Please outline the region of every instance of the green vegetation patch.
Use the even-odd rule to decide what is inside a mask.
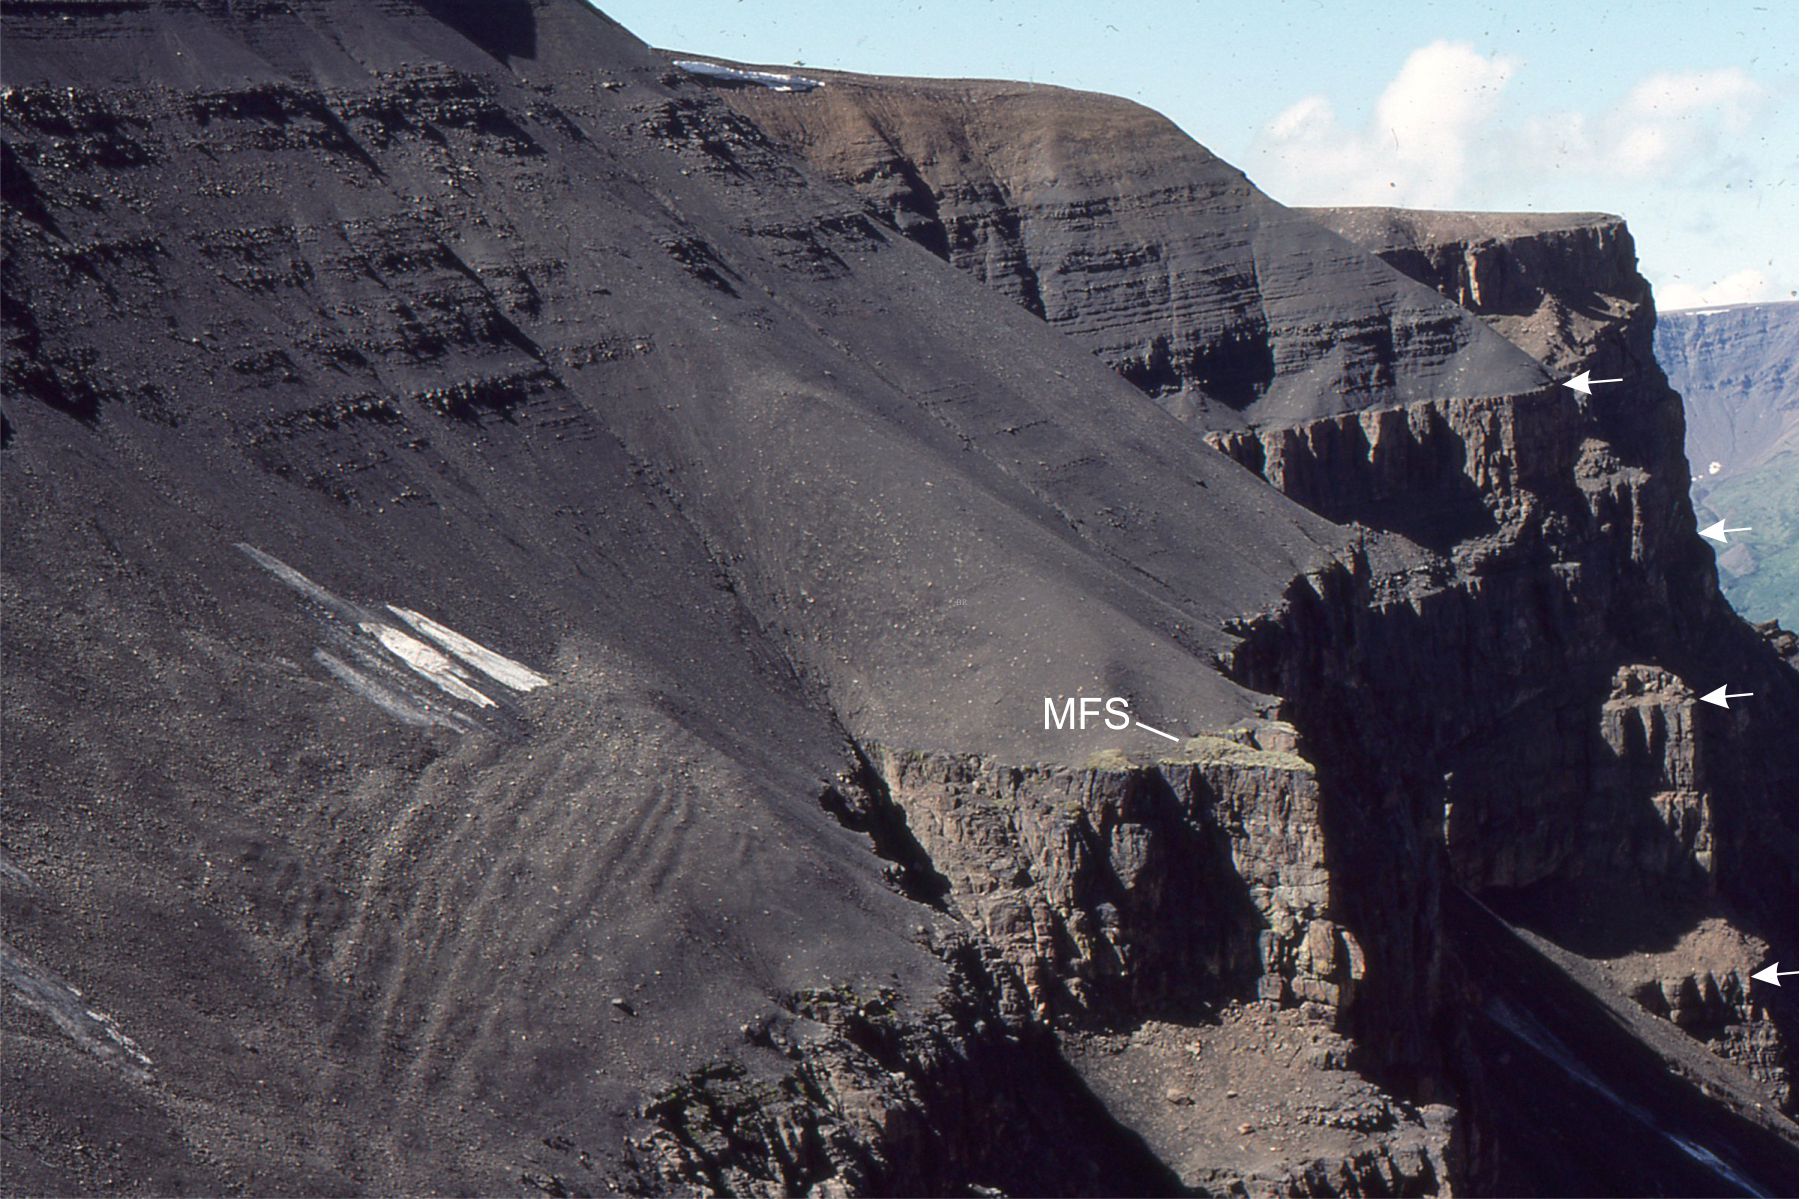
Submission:
[[[1717,548],[1720,586],[1735,610],[1753,623],[1776,619],[1783,627],[1796,631],[1800,628],[1799,559],[1798,453],[1790,450],[1776,455],[1755,469],[1699,491],[1696,501],[1701,527],[1722,516],[1733,526],[1750,526],[1750,532],[1731,534],[1731,545]]]

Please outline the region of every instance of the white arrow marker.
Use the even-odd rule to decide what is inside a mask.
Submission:
[[[1750,527],[1726,528],[1727,519],[1716,522],[1700,531],[1700,536],[1727,544],[1729,539],[1725,534],[1733,532],[1752,531]]]
[[[1726,684],[1700,697],[1702,702],[1713,704],[1726,709],[1730,707],[1729,699],[1735,698],[1752,697],[1753,693],[1728,693]]]
[[[1133,723],[1139,728],[1174,742],[1181,742],[1182,739],[1169,733],[1156,729],[1137,720]]]
[[[1567,381],[1562,385],[1588,397],[1592,394],[1592,385],[1597,384],[1622,382],[1622,378],[1606,379],[1592,379],[1588,369]]]
[[[1776,986],[1780,985],[1780,976],[1784,975],[1797,976],[1800,972],[1796,970],[1781,971],[1778,967],[1777,961],[1754,973],[1753,977],[1757,980]]]

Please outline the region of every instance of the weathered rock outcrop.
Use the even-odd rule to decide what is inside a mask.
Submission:
[[[866,802],[892,805],[941,877],[935,896],[966,920],[1015,972],[1038,1016],[1112,1024],[1159,1015],[1196,1017],[1219,1005],[1250,997],[1333,1009],[1350,996],[1364,973],[1363,953],[1352,937],[1328,917],[1329,895],[1318,795],[1309,765],[1289,752],[1290,730],[1271,725],[1240,740],[1198,737],[1171,761],[1136,768],[1123,759],[1082,769],[1004,766],[978,759],[878,751],[871,766],[879,796]]]
[[[1637,270],[1634,242],[1623,219],[1606,213],[1544,214],[1429,212],[1383,208],[1319,208],[1300,210],[1353,243],[1372,252],[1395,269],[1481,317],[1492,328],[1545,364],[1560,379],[1589,367],[1600,377],[1637,357],[1648,367],[1646,338],[1653,330],[1654,310],[1650,286]]]
[[[1078,340],[1180,417],[1208,428],[1296,421],[1323,414],[1429,398],[1479,397],[1538,386],[1542,376],[1485,331],[1333,235],[1304,213],[1278,205],[1161,115],[1124,99],[1018,83],[877,78],[811,71],[829,85],[801,94],[752,87],[718,87],[729,102],[819,169],[847,181],[902,232]]]
[[[1222,448],[1319,510],[1424,536],[1391,518],[1425,469],[1386,472],[1385,466],[1442,437],[1441,465],[1461,464],[1442,494],[1445,512],[1462,498],[1487,510],[1452,540],[1451,559],[1480,603],[1535,620],[1528,638],[1500,630],[1487,651],[1506,655],[1485,678],[1519,680],[1503,709],[1469,711],[1457,751],[1446,759],[1449,855],[1462,884],[1488,893],[1575,878],[1643,879],[1635,887],[1678,887],[1699,896],[1691,919],[1704,920],[1717,895],[1732,901],[1743,926],[1771,940],[1720,942],[1714,966],[1752,1000],[1745,1011],[1726,1007],[1713,1042],[1752,1066],[1789,1108],[1796,1064],[1789,1013],[1768,1010],[1749,979],[1771,947],[1783,956],[1797,940],[1795,916],[1763,879],[1796,877],[1796,867],[1772,846],[1796,834],[1795,771],[1755,748],[1792,728],[1797,714],[1797,673],[1725,608],[1688,502],[1681,402],[1653,357],[1654,309],[1621,220],[1594,216],[1528,218],[1327,209],[1317,216],[1482,317],[1561,375],[1585,368],[1625,380],[1588,398],[1552,396],[1482,405],[1437,403],[1291,429],[1215,436]],[[1725,720],[1696,701],[1720,676],[1754,679],[1761,707]],[[1553,594],[1523,569],[1531,562],[1550,568],[1565,594]]]
[[[1688,501],[1681,404],[1652,355],[1654,309],[1622,220],[1598,215],[1534,217],[1318,209],[1311,218],[1472,315],[1535,358],[1545,371],[1468,374],[1452,385],[1441,371],[1450,345],[1482,345],[1475,335],[1394,337],[1388,370],[1437,380],[1434,396],[1338,380],[1339,398],[1287,404],[1282,371],[1247,395],[1215,387],[1202,371],[1149,380],[1145,367],[1161,337],[1195,347],[1233,341],[1242,324],[1234,306],[1168,301],[1241,279],[1247,306],[1296,311],[1286,280],[1306,271],[1339,317],[1317,323],[1315,346],[1335,357],[1363,326],[1355,313],[1398,313],[1421,301],[1394,281],[1349,302],[1372,270],[1290,231],[1290,220],[1188,139],[1129,103],[1010,85],[833,77],[806,97],[728,89],[729,100],[780,140],[859,189],[882,215],[993,287],[1032,277],[1036,294],[1015,297],[1197,424],[1210,442],[1330,520],[1401,534],[1433,556],[1399,564],[1381,544],[1294,589],[1288,606],[1229,657],[1237,679],[1282,696],[1317,772],[1337,913],[1366,948],[1367,978],[1346,1018],[1394,1066],[1428,1061],[1421,980],[1435,978],[1444,945],[1436,913],[1442,853],[1452,882],[1502,905],[1537,889],[1592,885],[1684,895],[1694,925],[1722,904],[1750,938],[1725,949],[1715,968],[1745,981],[1765,951],[1786,957],[1798,939],[1793,908],[1796,766],[1760,746],[1793,743],[1797,675],[1725,607]],[[1724,715],[1696,703],[1723,676],[1752,679],[1762,705]],[[1790,1045],[1790,1018],[1754,1002],[1744,1025],[1763,1046]],[[1554,383],[1582,368],[1626,381],[1583,399]],[[1416,882],[1403,898],[1336,864],[1340,856]],[[1790,1104],[1790,1084],[1762,1066],[1775,1099]],[[1086,264],[1078,287],[1061,267]]]
[[[1544,368],[1458,306],[1269,200],[1138,108],[1033,89],[999,139],[971,108],[951,130],[988,154],[1035,150],[950,206],[945,255],[1119,348],[1137,391],[1072,338],[950,268],[804,159],[578,0],[155,3],[7,5],[4,121],[6,755],[5,1176],[21,1190],[298,1193],[483,1191],[1424,1193],[1511,1187],[1530,1162],[1547,1190],[1788,1188],[1796,1144],[1742,1072],[1607,987],[1468,898],[1525,900],[1543,883],[1672,883],[1679,913],[1721,879],[1726,923],[1746,919],[1738,871],[1793,866],[1751,773],[1719,727],[1667,711],[1699,666],[1667,654],[1662,621],[1717,618],[1675,547],[1660,441],[1553,392]],[[1132,696],[1137,716],[1187,735],[1167,756],[1133,755],[1107,726],[1055,732],[1040,723],[1044,695]],[[1278,493],[1147,402],[1150,391],[1206,433],[1303,432],[1269,467],[1334,520]],[[1749,990],[1692,1022],[1766,1062]],[[1076,154],[1097,132],[1172,152],[1145,175]],[[1368,417],[1397,450],[1345,513],[1332,485],[1373,466],[1353,437]],[[1735,990],[1705,939],[1663,966]],[[1609,1130],[1588,1158],[1547,1140],[1567,1127]],[[947,85],[897,110],[912,123],[966,85]]]

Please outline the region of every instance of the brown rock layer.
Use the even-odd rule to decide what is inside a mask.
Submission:
[[[851,184],[898,227],[1076,338],[1281,491],[1332,520],[1398,533],[1438,556],[1406,566],[1388,564],[1390,549],[1294,589],[1291,603],[1231,657],[1237,678],[1285,697],[1306,757],[1317,764],[1328,876],[1337,880],[1337,913],[1366,949],[1367,977],[1346,1016],[1383,1061],[1424,1062],[1433,1001],[1422,996],[1442,957],[1437,900],[1442,854],[1454,883],[1495,897],[1581,880],[1685,895],[1694,915],[1726,901],[1743,929],[1780,957],[1792,952],[1796,770],[1761,747],[1794,742],[1797,676],[1723,604],[1687,498],[1681,405],[1652,358],[1653,306],[1622,220],[1598,215],[1536,217],[1319,209],[1309,217],[1521,347],[1545,372],[1461,368],[1484,342],[1400,285],[1295,232],[1294,219],[1166,123],[1125,102],[1011,85],[833,76],[803,97],[728,87],[723,94],[775,138]],[[1271,347],[1272,365],[1212,376],[1212,355],[1251,340]],[[1733,675],[1763,700],[1726,715],[1695,698]],[[1583,369],[1624,381],[1579,398],[1552,382]],[[1374,319],[1390,322],[1386,352],[1346,367]],[[1408,882],[1402,902],[1353,863]],[[1747,1016],[1772,1045],[1775,1028],[1765,1007]],[[1740,950],[1718,969],[1750,969]],[[1321,393],[1303,403],[1292,385]]]

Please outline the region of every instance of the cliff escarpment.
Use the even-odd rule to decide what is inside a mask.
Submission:
[[[1646,366],[1655,317],[1651,287],[1638,271],[1634,242],[1623,219],[1603,213],[1536,214],[1420,211],[1382,208],[1318,208],[1301,210],[1325,227],[1374,254],[1405,276],[1434,290],[1473,313],[1563,378],[1589,368],[1601,377],[1635,360]]]
[[[1796,764],[1761,747],[1794,744],[1797,674],[1724,604],[1688,498],[1682,405],[1653,357],[1654,308],[1621,219],[1318,209],[1307,214],[1337,240],[1279,233],[1295,220],[1174,129],[1127,102],[1003,84],[927,82],[827,74],[807,96],[724,88],[730,102],[950,262],[1008,293],[995,266],[1034,280],[1038,298],[1015,297],[1201,428],[1202,436],[1296,501],[1337,522],[1398,535],[1429,554],[1400,567],[1383,538],[1293,594],[1229,659],[1234,677],[1287,700],[1279,712],[1299,728],[1298,752],[1316,765],[1338,914],[1365,947],[1366,981],[1343,1018],[1383,1060],[1410,1070],[1430,1060],[1424,1030],[1441,1000],[1420,998],[1450,953],[1439,914],[1440,879],[1602,966],[1590,981],[1672,1019],[1756,1075],[1775,1101],[1790,1107],[1795,1058],[1790,1013],[1767,1004],[1750,972],[1796,946]],[[1436,381],[1438,394],[1343,385],[1339,400],[1287,406],[1279,371],[1249,400],[1198,373],[1149,385],[1143,366],[1162,337],[1205,346],[1236,338],[1241,309],[1181,301],[1240,277],[1250,304],[1280,311],[1297,302],[1284,280],[1308,277],[1334,312],[1300,353],[1335,361],[1375,320],[1396,318],[1432,291],[1530,356],[1543,370],[1441,374],[1450,337],[1398,337],[1386,371]],[[1697,699],[1731,677],[1761,700],[1726,714]],[[1622,381],[1582,397],[1555,383],[1583,369]],[[1382,886],[1335,861],[1384,864]],[[1349,267],[1344,242],[1374,255]],[[1486,344],[1462,322],[1453,341]],[[974,254],[977,246],[1008,245],[1007,256]]]
[[[1463,398],[1535,388],[1546,379],[1508,345],[1300,212],[1277,204],[1161,115],[1126,100],[1054,87],[988,81],[885,79],[834,72],[809,72],[826,84],[804,93],[715,84],[726,100],[819,170],[846,181],[901,232],[1073,337],[1179,417],[1206,429],[1283,422],[1437,396]]]
[[[1746,980],[1789,927],[1748,876],[1791,870],[1782,759],[1748,754],[1772,708],[1695,709],[1701,674],[1743,661],[1667,478],[1670,429],[1564,396],[1540,362],[1459,305],[1258,191],[1142,108],[1040,88],[833,79],[792,93],[678,69],[580,0],[151,3],[6,5],[3,73],[5,722],[2,1166],[11,1189],[47,1193],[1384,1194],[1785,1190],[1796,1181],[1796,1129],[1774,1106],[1790,1078],[1790,1035]],[[885,171],[838,173],[761,105],[822,102]],[[1053,696],[1123,696],[1142,728],[1052,728],[1043,705]]]
[[[1506,497],[1516,487],[1535,493],[1540,504],[1563,494],[1577,501],[1559,526],[1501,528],[1517,544],[1536,544],[1583,588],[1579,601],[1604,622],[1579,624],[1579,642],[1616,661],[1596,724],[1612,768],[1591,776],[1579,801],[1610,793],[1645,794],[1703,872],[1710,893],[1729,898],[1785,951],[1796,934],[1784,895],[1770,880],[1793,878],[1797,868],[1763,848],[1794,829],[1792,768],[1769,770],[1754,743],[1784,736],[1797,711],[1797,675],[1761,637],[1724,610],[1708,545],[1693,532],[1702,522],[1689,505],[1684,403],[1656,361],[1656,313],[1649,287],[1636,271],[1634,243],[1622,220],[1593,214],[1534,216],[1340,209],[1314,211],[1325,224],[1459,303],[1563,376],[1584,369],[1623,380],[1551,409],[1572,420],[1553,473],[1482,484],[1484,492]],[[1749,951],[1732,937],[1713,935],[1714,914],[1679,936],[1672,953],[1690,966],[1664,962],[1629,985],[1655,1008],[1718,1037],[1726,1021],[1696,1015],[1760,1007],[1734,958]],[[1759,705],[1729,730],[1693,699],[1716,676],[1753,678]],[[1762,1075],[1772,1081],[1792,1052],[1764,1032]],[[1715,945],[1715,960],[1698,970],[1694,939]],[[1733,1056],[1752,1056],[1733,1027],[1727,1045]],[[1514,885],[1507,871],[1482,885]],[[1484,436],[1463,438],[1470,451]]]

